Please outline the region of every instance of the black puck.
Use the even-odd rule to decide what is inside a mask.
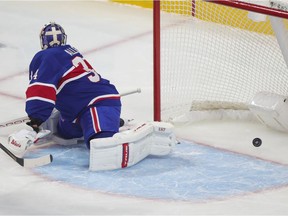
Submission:
[[[254,138],[252,142],[255,147],[260,147],[262,144],[262,140],[259,138]]]
[[[125,122],[121,117],[120,120],[120,127],[124,126]]]

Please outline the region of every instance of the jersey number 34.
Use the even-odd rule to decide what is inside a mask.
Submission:
[[[87,61],[82,58],[78,56],[76,57],[72,60],[73,66],[78,67],[80,66],[83,67],[84,71],[89,72],[93,72],[93,74],[89,76],[88,75],[88,79],[92,82],[98,82],[100,80],[100,76],[97,73],[91,66]]]

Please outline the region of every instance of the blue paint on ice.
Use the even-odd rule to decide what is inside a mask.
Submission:
[[[35,172],[54,180],[63,182],[84,188],[93,189],[99,191],[136,197],[171,200],[192,201],[202,201],[208,199],[222,199],[231,196],[246,194],[280,186],[288,185],[288,166],[277,164],[243,155],[225,151],[184,141],[182,141],[170,155],[162,157],[150,156],[139,163],[132,167],[119,170],[110,171],[92,172],[88,170],[89,158],[89,153],[84,144],[72,146],[60,146],[56,145],[48,148],[40,149],[33,151],[33,156],[53,153],[54,159],[52,164],[34,169]]]

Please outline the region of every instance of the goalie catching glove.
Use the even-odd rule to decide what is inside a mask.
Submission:
[[[8,149],[13,153],[19,157],[23,157],[27,150],[31,145],[35,143],[40,139],[48,135],[51,132],[48,130],[40,130],[37,134],[34,130],[32,131],[25,129],[23,129],[15,133],[9,135],[8,140]]]

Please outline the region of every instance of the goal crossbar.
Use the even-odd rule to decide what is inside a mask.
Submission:
[[[288,15],[287,11],[285,11],[269,7],[263,6],[258,4],[254,4],[246,2],[241,1],[223,0],[204,0],[207,2],[223,5],[236,8],[254,12],[272,16],[288,19]]]

